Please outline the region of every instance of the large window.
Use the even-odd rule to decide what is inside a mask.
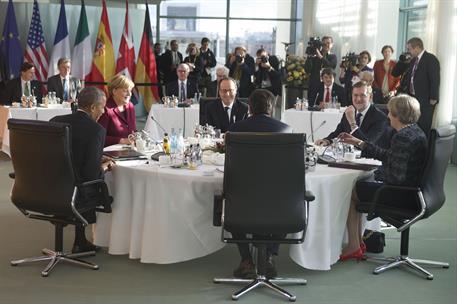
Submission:
[[[397,48],[400,50],[406,50],[406,41],[413,37],[425,37],[426,33],[426,20],[427,4],[428,0],[400,0],[400,9],[399,32],[398,43]]]
[[[297,18],[297,7],[303,8],[299,0],[211,0],[169,0],[160,2],[159,11],[159,39],[163,46],[167,47],[170,40],[175,39],[179,41],[179,50],[184,54],[188,43],[195,42],[199,44],[202,37],[208,37],[211,41],[211,47],[214,51],[219,63],[224,64],[228,52],[232,51],[235,47],[241,45],[246,47],[251,55],[255,56],[255,52],[261,47],[267,49],[270,53],[285,57],[284,43],[295,42],[297,36],[301,31],[301,18]]]

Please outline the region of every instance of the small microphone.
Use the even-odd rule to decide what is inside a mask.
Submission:
[[[313,106],[316,106],[316,103],[319,96],[319,91],[316,95]]]
[[[164,134],[167,133],[168,133],[162,125],[156,120],[152,114],[150,115],[152,116],[150,116],[153,121],[154,121],[163,132]]]
[[[314,143],[314,135],[322,126],[326,124],[326,120],[323,120],[318,126],[315,130],[311,130],[311,134],[310,134],[312,142]]]

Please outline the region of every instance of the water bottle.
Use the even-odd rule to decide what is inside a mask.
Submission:
[[[184,146],[185,148],[184,142],[183,131],[180,127],[177,137],[177,153],[181,154],[184,153]]]
[[[171,130],[170,145],[170,153],[172,154],[176,154],[177,152],[177,136],[175,131],[173,127]]]

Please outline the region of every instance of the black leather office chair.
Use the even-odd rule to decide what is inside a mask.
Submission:
[[[63,229],[65,225],[89,224],[83,216],[84,212],[95,209],[99,211],[110,212],[110,206],[112,199],[108,194],[106,184],[101,180],[96,180],[80,184],[76,184],[71,155],[71,133],[70,126],[66,124],[49,122],[28,120],[10,119],[8,123],[10,134],[11,157],[14,170],[14,183],[11,195],[11,199],[15,206],[26,216],[33,219],[48,221],[55,225],[55,250],[42,249],[43,256],[10,261],[12,266],[37,261],[50,261],[47,266],[41,273],[45,278],[61,260],[93,269],[99,269],[98,265],[80,260],[79,257],[95,255],[95,251],[71,254],[63,253]]]
[[[199,103],[199,125],[203,126],[206,125],[207,121],[206,116],[206,107],[211,103],[217,100],[218,100],[218,98],[212,97],[201,97]]]
[[[307,284],[305,279],[267,279],[265,275],[266,259],[266,245],[272,243],[281,243],[296,244],[303,243],[307,226],[308,212],[308,202],[314,200],[311,193],[305,191],[305,173],[304,154],[305,134],[255,133],[235,133],[227,132],[226,137],[226,147],[221,221],[222,225],[222,241],[228,243],[251,243],[257,246],[257,276],[254,280],[230,278],[231,279],[215,278],[214,283],[249,283],[247,286],[232,295],[232,299],[236,300],[249,291],[263,285],[268,287],[287,297],[291,301],[295,301],[296,297],[280,287],[275,283]],[[252,234],[256,238],[242,239],[236,239],[225,236],[225,231]],[[292,237],[272,239],[269,235],[294,234]]]
[[[382,186],[375,195],[374,202],[359,202],[356,207],[358,211],[368,213],[368,219],[379,217],[384,221],[397,227],[397,231],[401,233],[401,241],[400,256],[392,258],[369,258],[374,260],[388,263],[378,267],[372,273],[377,274],[401,265],[407,266],[425,275],[427,279],[432,280],[434,275],[420,266],[420,264],[430,266],[439,266],[445,268],[449,267],[449,263],[413,259],[408,256],[409,236],[410,227],[419,220],[426,219],[440,209],[445,201],[445,197],[443,185],[445,176],[449,161],[453,148],[453,142],[455,134],[455,127],[450,125],[431,130],[429,141],[429,146],[428,153],[420,184],[418,187],[394,186],[388,185]],[[397,201],[397,197],[401,197],[405,200]]]

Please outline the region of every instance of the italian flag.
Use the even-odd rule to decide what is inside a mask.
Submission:
[[[77,78],[83,80],[87,77],[90,72],[92,61],[92,49],[89,30],[88,25],[84,1],[82,0],[81,3],[81,11],[74,45],[72,70],[71,74]]]

